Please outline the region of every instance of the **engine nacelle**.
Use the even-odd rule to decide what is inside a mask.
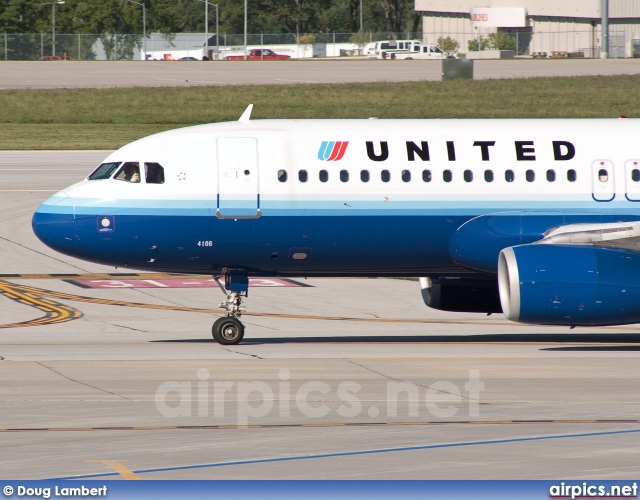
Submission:
[[[510,320],[524,323],[579,326],[599,326],[635,323],[640,322],[640,253],[602,247],[588,246],[544,244],[529,244],[504,249],[500,252],[498,264],[498,280],[500,299],[505,316]]]
[[[447,280],[443,283],[434,281],[429,278],[420,278],[420,282],[423,299],[426,305],[433,309],[456,312],[468,312],[487,313],[502,312],[499,296],[497,282],[472,280]]]

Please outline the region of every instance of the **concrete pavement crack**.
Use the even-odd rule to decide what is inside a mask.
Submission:
[[[74,268],[86,273],[90,272],[78,266],[71,264],[68,262],[55,257],[51,256],[39,251],[4,237],[0,237],[0,240],[2,240],[20,247],[24,249],[28,250],[44,257],[50,259],[54,260]]]
[[[262,360],[266,359],[264,358],[254,354],[245,353],[237,351],[234,351],[230,349],[222,347],[223,350],[233,353],[256,358]]]
[[[438,393],[451,395],[458,396],[464,399],[475,401],[478,401],[462,394],[452,394],[451,392],[445,391],[421,384],[406,380],[398,379],[382,373],[360,364],[350,359],[349,362],[364,369],[388,379],[398,382],[405,383],[413,384],[417,386],[436,391]]]
[[[71,378],[52,368],[47,366],[41,362],[35,361],[35,363],[68,380],[88,387],[95,389],[128,401],[132,401],[132,400],[123,396],[101,388],[79,381]]]

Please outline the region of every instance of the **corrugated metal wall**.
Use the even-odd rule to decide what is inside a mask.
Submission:
[[[470,9],[475,7],[502,8],[523,7],[527,9],[529,15],[595,18],[599,17],[601,0],[415,0],[415,10],[427,12],[464,12],[469,13]],[[625,0],[631,2],[634,0]]]
[[[486,35],[490,30],[474,30],[469,18],[469,11],[463,8],[484,4],[492,7],[517,6],[527,8],[529,18],[533,33],[528,49],[528,55],[538,52],[545,52],[550,55],[553,51],[583,51],[586,57],[597,57],[601,36],[600,18],[583,14],[584,8],[576,8],[574,1],[553,2],[571,10],[563,17],[534,15],[533,13],[546,5],[547,0],[498,0],[479,2],[468,0],[445,1],[439,0],[415,0],[416,10],[430,10],[423,20],[423,38],[425,42],[435,43],[437,38],[450,36],[460,42],[460,52],[466,52],[469,40],[477,39],[478,35]],[[635,44],[637,53],[640,43],[640,0],[609,0],[610,57],[633,57]],[[597,1],[597,16],[600,12],[600,0],[586,0],[582,5],[587,7],[590,14],[594,14],[595,2]]]
[[[640,0],[609,0],[609,14],[610,18],[636,18],[640,19]]]
[[[487,7],[491,8],[508,7],[525,7],[530,15],[539,16],[558,16],[595,19],[600,17],[601,0],[464,0],[415,0],[415,10],[419,11],[440,12],[469,12],[472,7]],[[609,13],[610,17],[640,18],[640,0],[609,0]]]

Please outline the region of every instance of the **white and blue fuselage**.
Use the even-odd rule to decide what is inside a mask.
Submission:
[[[435,283],[450,279],[477,280],[497,289],[501,250],[540,242],[555,228],[578,227],[602,231],[615,224],[640,221],[640,121],[631,119],[567,120],[244,120],[237,122],[195,126],[157,134],[124,146],[103,161],[113,167],[67,188],[45,201],[33,216],[33,230],[45,244],[67,255],[103,264],[147,270],[255,276],[430,276]],[[118,172],[126,164],[138,165],[140,182],[126,182]],[[162,169],[162,181],[148,179],[151,166]]]

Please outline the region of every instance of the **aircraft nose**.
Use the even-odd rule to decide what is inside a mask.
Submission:
[[[74,209],[69,197],[63,190],[43,202],[33,215],[32,220],[32,227],[33,231],[40,241],[49,247],[61,253],[69,254],[72,253],[75,236],[74,230],[75,220]]]

